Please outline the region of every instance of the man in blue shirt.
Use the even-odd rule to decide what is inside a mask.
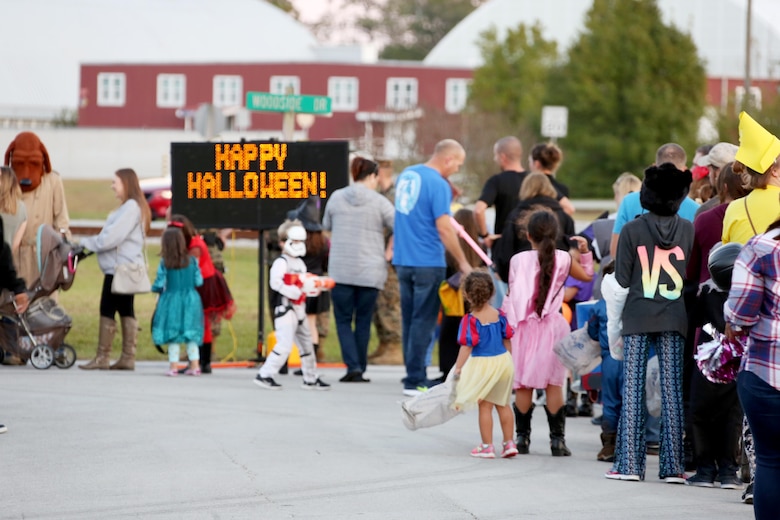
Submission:
[[[399,176],[396,183],[393,264],[396,268],[399,280],[402,316],[402,339],[404,358],[407,374],[404,380],[404,395],[413,396],[425,391],[430,384],[426,376],[425,355],[434,333],[439,307],[438,287],[445,277],[445,249],[455,258],[461,271],[466,275],[472,269],[460,247],[456,232],[450,221],[450,208],[452,192],[447,179],[459,170],[465,159],[465,150],[456,140],[447,139],[436,144],[432,157],[426,163],[409,166]]]
[[[633,220],[638,216],[647,212],[641,206],[639,192],[633,192],[625,196],[620,205],[615,221],[610,247],[610,254],[615,257],[620,232],[625,224]],[[663,145],[657,150],[655,162],[656,167],[666,163],[672,163],[678,170],[683,171],[687,170],[687,156],[685,150],[679,145],[675,143],[668,143]],[[696,211],[700,206],[689,197],[685,197],[677,213],[683,219],[693,222]]]

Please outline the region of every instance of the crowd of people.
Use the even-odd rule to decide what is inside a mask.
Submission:
[[[740,115],[740,144],[722,143],[698,148],[691,163],[680,144],[663,143],[641,177],[624,172],[613,183],[617,212],[577,234],[569,188],[556,177],[564,152],[554,143],[535,144],[523,169],[523,144],[512,135],[497,140],[492,152],[501,171],[488,179],[473,209],[452,210],[458,190],[450,180],[465,162],[466,150],[455,139],[440,140],[426,162],[405,167],[394,179],[391,162],[356,156],[350,162],[351,185],[334,192],[324,206],[307,200],[277,229],[279,254],[269,269],[270,304],[276,341],[253,381],[263,389],[280,390],[275,376],[284,369],[294,344],[299,348],[304,390],[331,390],[317,372],[319,318],[332,308],[345,371],[341,383],[370,383],[366,373],[370,363],[404,363],[403,396],[415,398],[442,382],[451,370],[456,378],[454,408],[477,407],[481,442],[470,454],[479,458],[510,457],[529,453],[533,409],[543,404],[549,425],[552,456],[572,455],[565,442],[566,402],[572,382],[581,376],[566,369],[552,347],[581,326],[601,348],[600,389],[602,449],[596,457],[613,465],[604,475],[611,480],[644,481],[647,454],[658,454],[660,480],[703,487],[742,489],[738,457],[750,460],[750,478],[742,500],[754,503],[756,518],[769,518],[778,504],[772,492],[780,483],[778,339],[780,335],[780,141],[745,113]],[[154,344],[167,346],[171,375],[209,373],[214,328],[236,310],[232,297],[201,236],[185,216],[172,215],[162,238],[161,262],[150,290],[161,293],[151,328]],[[144,243],[151,216],[133,169],[117,170],[112,187],[121,206],[110,214],[100,234],[80,241],[85,253],[94,252],[104,275],[96,356],[81,369],[134,370],[138,328],[132,293],[115,291],[117,271],[122,264],[146,264]],[[19,313],[28,304],[24,288],[39,274],[31,256],[31,231],[43,222],[67,233],[68,217],[61,183],[39,138],[29,132],[20,134],[8,150],[0,178],[3,243],[0,284],[16,293]],[[746,345],[741,371],[734,381],[713,382],[695,364],[696,348],[714,340]],[[707,259],[723,242],[742,244],[729,287],[712,280]],[[652,412],[646,398],[648,358],[658,360],[660,409]],[[109,362],[118,313],[122,331],[122,351],[116,363]],[[498,415],[503,438],[500,455],[492,444],[494,408]],[[427,370],[438,338],[440,378],[430,379]],[[372,321],[381,342],[374,353],[369,353]],[[189,366],[177,369],[181,344],[185,345]],[[492,230],[487,215],[495,207]]]

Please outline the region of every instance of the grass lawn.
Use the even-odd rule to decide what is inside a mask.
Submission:
[[[256,249],[231,247],[229,243],[224,252],[228,271],[226,277],[238,307],[237,311],[229,326],[227,322],[223,322],[222,334],[215,343],[217,358],[221,360],[231,354],[235,360],[254,359],[257,344],[258,304],[258,266]],[[76,349],[80,360],[94,357],[97,343],[99,316],[99,300],[103,278],[95,257],[89,257],[79,264],[75,282],[70,290],[60,293],[60,302],[72,319],[73,325],[65,341]],[[147,360],[162,360],[167,359],[156,350],[151,341],[150,322],[156,299],[154,293],[135,296],[135,311],[141,330],[138,337],[137,358]],[[340,362],[340,349],[331,318],[330,334],[323,342],[327,362]],[[148,251],[151,277],[156,271],[159,260],[159,246],[149,244]],[[116,359],[121,348],[121,334],[117,333],[113,352]],[[265,318],[265,340],[272,329],[270,318]],[[235,339],[231,336],[230,326],[232,326]]]
[[[234,335],[225,321],[222,334],[215,342],[217,356],[220,360],[231,354],[237,360],[255,359],[256,355],[258,312],[258,248],[235,248],[228,244],[224,253],[225,262],[228,269],[226,277],[239,309],[231,322]],[[73,320],[73,326],[65,340],[77,350],[79,360],[94,357],[98,335],[99,301],[103,278],[95,257],[90,257],[79,265],[76,281],[69,291],[60,293],[60,301]],[[69,212],[72,220],[85,219],[103,220],[118,204],[111,189],[109,180],[64,180]],[[159,353],[151,342],[150,321],[156,298],[154,294],[136,295],[135,311],[141,328],[138,339],[138,359],[162,360],[166,357]],[[325,338],[320,338],[327,362],[341,362],[341,356],[333,319],[331,314],[330,334]],[[156,271],[159,260],[159,246],[150,244],[148,248],[149,270],[151,277]],[[273,328],[266,308],[265,339]],[[117,333],[114,345],[114,359],[120,350],[121,334]],[[377,341],[373,329],[369,352],[375,348]],[[589,212],[575,217],[585,220],[592,216]],[[591,212],[594,218],[599,212]]]

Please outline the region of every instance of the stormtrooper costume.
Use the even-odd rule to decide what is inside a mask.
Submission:
[[[259,370],[254,382],[260,387],[277,390],[282,388],[273,379],[288,358],[294,344],[299,348],[303,378],[302,388],[309,390],[329,390],[330,386],[322,381],[318,376],[313,346],[305,309],[306,296],[294,275],[303,275],[308,271],[302,258],[306,252],[306,231],[302,226],[294,225],[287,230],[281,257],[275,260],[270,269],[269,276],[269,287],[278,293],[273,309],[276,344]]]

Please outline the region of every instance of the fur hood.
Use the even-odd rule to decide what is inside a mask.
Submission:
[[[681,204],[688,193],[692,179],[692,173],[688,170],[682,171],[678,169],[671,163],[665,163],[659,166],[651,166],[644,171],[645,176],[640,193],[640,202],[642,207],[652,213],[662,216],[672,216],[676,214]]]

